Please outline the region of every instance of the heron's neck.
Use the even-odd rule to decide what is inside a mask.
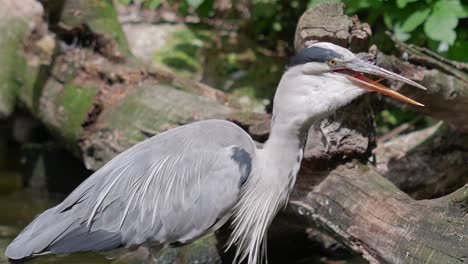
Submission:
[[[289,118],[285,118],[280,114],[278,114],[273,117],[271,124],[271,129],[269,137],[265,144],[265,148],[273,147],[276,148],[281,147],[287,149],[294,149],[303,148],[306,140],[308,131],[314,120],[299,117]]]
[[[264,241],[267,230],[278,210],[285,205],[295,181],[303,155],[303,148],[306,140],[308,128],[304,129],[307,125],[296,121],[301,120],[296,117],[295,121],[282,119],[281,116],[276,116],[272,122],[272,126],[269,138],[262,149],[257,149],[254,171],[244,187],[244,191],[236,207],[235,216],[233,222],[235,227],[230,243],[238,245],[237,255],[241,260],[248,255],[248,264],[256,263],[260,256],[266,252],[260,252],[260,247]]]
[[[264,145],[264,149],[270,156],[279,158],[283,159],[292,154],[295,154],[299,151],[303,149],[307,136],[307,131],[309,130],[301,126],[292,122],[287,123],[283,123],[279,120],[273,120],[271,128],[270,135],[268,139]]]
[[[286,191],[289,192],[293,186],[303,157],[303,150],[306,142],[308,129],[311,125],[297,120],[282,120],[280,116],[275,116],[273,121],[269,138],[265,143],[262,150],[262,173],[262,177],[268,178],[269,180],[280,181],[282,182],[283,186],[287,186],[290,188]]]

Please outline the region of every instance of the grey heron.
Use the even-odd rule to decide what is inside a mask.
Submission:
[[[251,137],[234,123],[221,120],[209,120],[196,122],[175,128],[150,138],[119,154],[81,184],[60,204],[45,211],[29,224],[6,249],[6,257],[15,260],[28,258],[45,254],[69,254],[79,252],[106,252],[121,248],[132,250],[141,248],[161,250],[166,247],[188,243],[216,230],[232,217],[233,229],[229,245],[237,245],[236,262],[247,260],[249,264],[261,263],[265,253],[266,233],[275,215],[287,202],[289,194],[295,183],[303,155],[303,150],[310,126],[368,91],[376,91],[415,105],[420,104],[368,78],[364,73],[403,82],[419,88],[424,87],[406,78],[362,60],[350,51],[334,44],[321,42],[309,46],[292,58],[280,81],[274,98],[272,123],[270,136],[261,149],[257,148]]]

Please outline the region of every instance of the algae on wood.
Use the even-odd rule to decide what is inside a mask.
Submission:
[[[38,2],[26,0],[21,4],[11,0],[2,0],[0,3],[0,60],[1,64],[0,71],[0,118],[10,115],[13,110],[16,100],[16,93],[21,84],[21,76],[23,73],[23,67],[25,63],[24,59],[21,55],[23,43],[27,41],[27,37],[33,28],[35,21],[40,19],[42,12],[42,8]]]

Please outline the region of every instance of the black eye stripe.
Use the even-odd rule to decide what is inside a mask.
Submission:
[[[324,48],[318,47],[312,47],[304,49],[299,53],[290,59],[289,67],[292,67],[298,65],[304,64],[310,62],[324,62],[335,59],[343,59],[343,55],[340,54],[332,50]]]

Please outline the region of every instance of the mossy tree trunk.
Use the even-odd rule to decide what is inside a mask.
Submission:
[[[222,93],[198,83],[181,78],[169,72],[159,71],[141,63],[131,55],[124,35],[118,21],[111,1],[83,0],[81,1],[50,1],[44,4],[51,24],[47,24],[39,19],[35,22],[33,31],[22,30],[15,34],[14,42],[2,53],[15,58],[7,61],[21,64],[23,68],[7,67],[1,69],[16,69],[7,77],[14,85],[7,84],[8,89],[0,89],[1,92],[16,93],[17,99],[11,94],[8,103],[10,113],[15,98],[45,124],[66,147],[84,160],[88,168],[96,169],[125,149],[149,136],[179,125],[202,119],[213,118],[226,118],[233,110],[226,106]],[[40,7],[39,2],[29,1],[31,5]]]

